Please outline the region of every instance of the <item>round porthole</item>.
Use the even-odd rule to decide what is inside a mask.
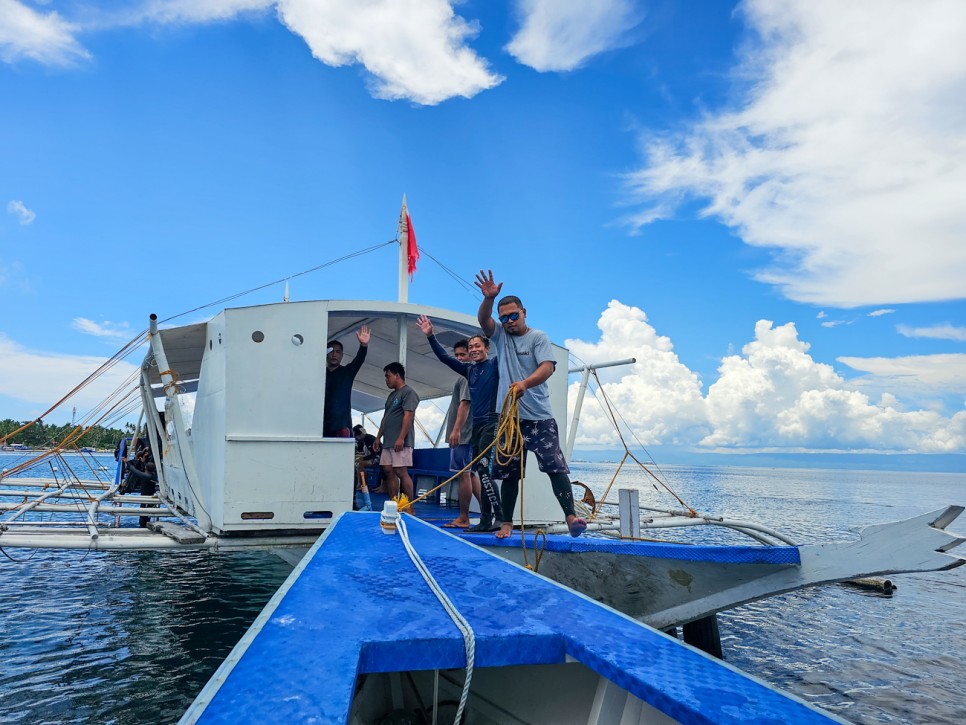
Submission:
[[[257,330],[252,333],[251,337],[254,342],[259,343],[263,342],[265,337],[263,331]]]
[[[294,334],[292,337],[292,345],[299,346],[303,344],[304,340],[303,336],[300,334]]]

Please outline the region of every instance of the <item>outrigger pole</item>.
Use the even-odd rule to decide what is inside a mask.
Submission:
[[[571,458],[580,416],[584,395],[589,381],[589,377],[592,371],[603,368],[637,363],[635,357],[621,360],[583,366],[569,369],[568,374],[583,372],[575,404],[573,416],[569,427],[565,453],[567,460]]]

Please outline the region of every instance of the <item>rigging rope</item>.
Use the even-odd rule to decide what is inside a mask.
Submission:
[[[592,369],[592,373],[597,383],[600,392],[606,406],[606,410],[625,450],[624,456],[606,490],[594,509],[592,519],[596,518],[605,502],[621,468],[628,457],[635,461],[639,467],[666,490],[683,506],[687,509],[689,516],[693,518],[698,517],[698,513],[691,507],[665,482],[659,478],[631,452],[629,447],[617,422],[614,410],[599,379],[596,369]]]

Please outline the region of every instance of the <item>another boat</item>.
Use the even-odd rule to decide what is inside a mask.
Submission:
[[[289,577],[183,716],[180,724],[253,722],[400,723],[434,722],[595,724],[616,723],[822,723],[843,721],[600,604],[491,555],[461,539],[411,517],[404,517],[399,536],[384,536],[379,514],[341,513]]]

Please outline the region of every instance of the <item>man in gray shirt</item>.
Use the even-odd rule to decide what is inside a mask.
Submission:
[[[547,381],[554,372],[556,362],[551,344],[545,333],[526,326],[526,310],[517,296],[504,296],[497,305],[499,325],[492,315],[494,301],[501,291],[503,283],[495,283],[492,271],[479,270],[476,283],[484,296],[478,311],[478,320],[482,329],[496,347],[500,376],[498,398],[501,402],[512,388],[517,397],[521,431],[525,448],[536,455],[539,469],[548,474],[554,493],[563,512],[571,535],[577,537],[587,529],[586,520],[576,517],[568,466],[560,447],[557,424],[552,412]],[[519,458],[504,467],[494,464],[493,477],[502,480],[502,506],[504,522],[496,537],[507,538],[512,532],[512,517],[518,494],[521,471]]]
[[[374,452],[381,449],[380,462],[386,478],[387,492],[392,499],[398,494],[400,484],[409,501],[413,499],[413,483],[407,469],[412,466],[415,411],[420,401],[417,393],[405,383],[405,369],[400,362],[392,362],[384,367],[386,385],[392,391],[386,401],[384,415],[373,445]]]
[[[450,471],[460,471],[468,466],[473,459],[471,442],[473,426],[470,414],[470,393],[467,378],[460,376],[455,383],[446,422],[446,434],[450,449]],[[470,524],[469,517],[469,506],[474,495],[480,500],[480,480],[475,473],[468,469],[459,474],[458,480],[459,517],[444,525],[444,528],[468,528]],[[469,360],[469,342],[464,337],[453,344],[453,357],[465,363]]]

